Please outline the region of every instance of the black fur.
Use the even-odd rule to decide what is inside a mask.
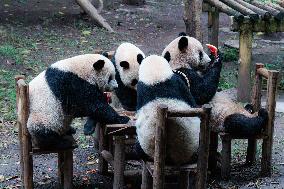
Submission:
[[[180,37],[181,36],[186,36],[188,35],[184,32],[180,32],[178,36]]]
[[[264,110],[263,107],[258,113],[257,117],[250,118],[245,116],[246,115],[238,114],[233,114],[226,117],[224,123],[225,132],[232,134],[230,135],[239,136],[253,136],[257,134],[260,134],[263,128],[267,123],[268,119],[268,113],[265,108]]]
[[[185,102],[191,106],[192,107],[197,107],[197,106],[194,99],[189,90],[185,82],[178,75],[174,74],[171,78],[161,83],[156,84],[151,86],[147,85],[140,81],[138,82],[137,89],[138,96],[137,101],[137,110],[138,110],[146,104],[154,100],[162,98],[168,98],[180,100]]]
[[[126,61],[122,61],[121,63],[120,61],[120,66],[125,69],[129,69],[129,63]]]
[[[182,37],[181,37],[178,43],[178,46],[179,50],[183,52],[185,49],[186,51],[186,49],[188,46],[188,39],[184,36]]]
[[[97,70],[101,70],[104,66],[105,63],[104,60],[99,60],[93,64],[94,69]]]
[[[75,74],[71,72],[64,72],[59,70],[55,68],[48,68],[45,76],[48,84],[51,90],[58,100],[60,101],[63,108],[64,114],[73,117],[80,117],[91,116],[96,118],[99,122],[112,124],[113,123],[124,123],[128,122],[129,118],[120,116],[113,109],[106,101],[104,96],[102,92],[98,88],[98,86],[91,84],[79,77]]]
[[[189,78],[190,82],[190,91],[195,100],[197,104],[198,105],[202,105],[207,103],[211,101],[211,100],[214,96],[218,88],[219,80],[222,67],[221,58],[218,58],[213,64],[213,65],[204,72],[202,76],[199,75],[196,71],[192,69],[182,68],[178,69],[178,70],[183,72]]]
[[[140,65],[141,63],[144,58],[142,54],[138,54],[137,57],[137,61]]]
[[[164,56],[165,60],[166,59],[169,63],[171,59],[171,56],[169,52],[167,51]]]

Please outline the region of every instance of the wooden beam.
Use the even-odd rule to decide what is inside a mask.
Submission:
[[[251,27],[253,32],[284,32],[284,20],[279,21],[279,20],[273,18],[268,21],[260,20],[253,22],[250,23]],[[231,30],[234,31],[239,31],[241,26],[243,22],[239,22],[232,18],[231,16]],[[248,16],[247,18],[246,16],[244,20],[244,22],[248,22],[245,20],[249,20]]]
[[[98,12],[96,8],[93,6],[89,0],[76,0],[76,1],[83,10],[100,26],[106,29],[110,32],[114,32],[114,30],[112,28]]]
[[[250,101],[251,93],[250,94],[251,88],[251,70],[252,64],[251,60],[252,54],[252,46],[253,34],[251,21],[247,20],[249,21],[243,22],[240,24],[239,33],[240,31],[239,40],[239,61],[240,63],[238,75],[238,85],[237,96],[239,101],[244,102],[248,102]]]
[[[125,142],[125,136],[115,136],[114,139],[115,150],[114,155],[114,176],[113,189],[123,189],[124,187],[124,178],[125,160],[125,145],[124,140]]]
[[[233,0],[219,0],[221,1],[230,7],[238,11],[243,14],[248,16],[254,21],[258,20],[259,19],[259,15],[253,11],[249,9],[244,6]]]
[[[261,98],[262,94],[261,96],[262,84],[262,78],[260,74],[259,75],[258,71],[260,68],[264,68],[264,64],[258,63],[256,63],[255,70],[255,79],[253,89],[252,96],[252,100],[251,100],[253,107],[253,111],[255,112],[259,111],[259,110],[261,107]]]
[[[205,2],[206,2],[212,6],[217,8],[220,11],[229,15],[229,16],[233,16],[239,21],[243,20],[244,16],[244,15],[228,6],[220,1],[218,0],[205,0]],[[210,10],[207,11],[211,11],[212,7]]]
[[[254,0],[250,2],[252,3],[252,4],[256,6],[265,10],[269,11],[271,15],[273,15],[277,20],[281,20],[284,16],[284,12],[282,12],[272,7],[268,6],[265,4],[259,2],[259,1]]]
[[[267,5],[282,12],[284,12],[284,8],[276,4],[274,4],[269,2],[265,4],[267,4]]]
[[[272,17],[270,13],[267,11],[253,5],[242,0],[234,0],[236,1],[242,5],[253,11],[258,14],[262,16],[261,17],[265,20],[269,20]]]

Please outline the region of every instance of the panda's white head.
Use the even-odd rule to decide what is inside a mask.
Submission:
[[[200,70],[205,70],[208,66],[211,60],[208,55],[204,52],[202,45],[198,40],[192,37],[187,36],[183,35],[175,39],[166,47],[162,53],[162,56],[169,61],[170,65],[173,69],[186,68],[192,68]]]
[[[115,68],[113,64],[109,59],[102,55],[98,54],[84,54],[67,59],[59,61],[51,65],[51,67],[56,68],[62,71],[69,72],[71,72],[75,74],[79,77],[88,82],[94,85],[97,85],[102,92],[108,91],[112,91],[113,89],[118,87],[117,81],[115,79]]]
[[[163,82],[172,77],[174,73],[173,72],[169,64],[166,59],[160,56],[156,55],[153,55],[146,57],[142,62],[139,69],[139,80],[147,85],[155,85],[155,84]]]
[[[142,61],[145,57],[144,53],[137,47],[134,45],[130,43],[122,43],[117,49],[114,58],[117,70],[120,76],[121,80],[124,85],[134,89],[136,89],[137,84],[138,80],[138,73],[139,67]]]

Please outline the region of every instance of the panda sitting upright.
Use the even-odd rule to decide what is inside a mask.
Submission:
[[[122,43],[116,50],[112,60],[116,70],[116,76],[115,76],[118,86],[113,92],[111,96],[111,106],[115,108],[115,109],[119,109],[123,108],[124,110],[131,111],[135,111],[137,103],[137,94],[136,87],[138,80],[138,73],[139,67],[141,63],[145,56],[143,52],[136,46],[130,43]],[[93,119],[89,117],[84,127],[84,135],[91,135],[94,131],[97,120]]]
[[[212,61],[209,61],[208,57],[204,52],[201,43],[197,40],[182,33],[181,36],[172,41],[165,49],[162,54],[169,62],[172,68],[183,74],[185,74],[190,84],[190,90],[197,104],[200,105],[207,103],[211,104],[212,107],[210,120],[210,124],[214,131],[218,132],[223,131],[236,135],[253,135],[260,132],[264,124],[266,124],[268,115],[266,109],[261,109],[257,114],[251,114],[242,106],[233,101],[226,92],[217,92],[219,82],[220,74],[222,67],[221,57],[215,57],[212,53],[210,56]]]
[[[115,77],[115,69],[111,61],[102,55],[96,54],[86,54],[59,61],[53,64],[46,70],[41,73],[30,82],[29,85],[30,112],[27,125],[29,131],[32,137],[33,144],[42,148],[48,148],[54,146],[58,148],[66,148],[70,143],[68,136],[72,135],[70,124],[74,118],[79,117],[91,116],[104,123],[128,123],[129,117],[119,116],[106,101],[103,94],[104,91],[113,89],[118,86]]]
[[[136,130],[140,146],[148,156],[153,157],[154,153],[154,137],[156,122],[159,121],[156,114],[158,105],[163,104],[167,106],[169,110],[178,111],[184,111],[196,107],[196,104],[190,92],[186,82],[178,75],[173,72],[166,59],[160,56],[153,55],[144,59],[141,64],[139,71],[139,81],[137,87],[137,113]],[[196,117],[188,118],[171,118],[167,124],[168,135],[166,143],[167,147],[167,154],[166,159],[169,163],[180,164],[188,163],[195,160],[198,147],[198,142],[200,126],[200,119]]]

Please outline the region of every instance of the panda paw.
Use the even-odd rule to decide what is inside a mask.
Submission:
[[[91,135],[95,132],[95,128],[97,123],[94,119],[90,118],[88,118],[84,126],[84,135]]]

